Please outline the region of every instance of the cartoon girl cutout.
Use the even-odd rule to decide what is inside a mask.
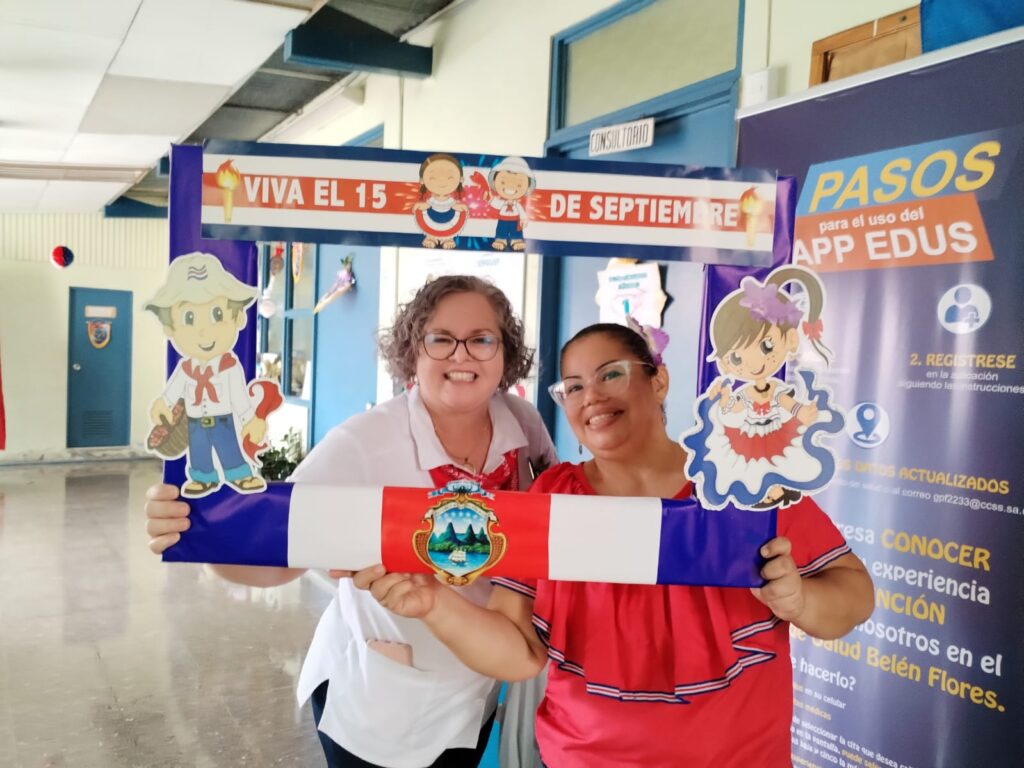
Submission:
[[[491,247],[501,252],[510,246],[513,251],[521,251],[525,249],[524,229],[527,222],[527,213],[523,202],[535,188],[536,182],[532,171],[524,159],[520,157],[507,157],[498,162],[488,174],[488,192],[484,194],[490,198],[490,206],[498,211],[498,222]]]
[[[461,162],[451,154],[437,153],[427,157],[421,164],[419,172],[420,184],[420,201],[414,204],[413,210],[417,223],[425,235],[422,244],[424,248],[436,248],[439,244],[446,249],[456,248],[455,238],[466,224],[468,206],[462,202],[463,182],[463,168]]]
[[[731,500],[736,506],[757,509],[786,506],[808,493],[825,488],[834,473],[835,463],[830,451],[818,443],[819,433],[833,434],[843,430],[843,416],[830,404],[831,393],[825,388],[816,388],[812,370],[797,370],[807,390],[807,398],[798,397],[797,390],[775,377],[789,358],[795,358],[803,335],[827,365],[831,351],[821,342],[824,288],[814,273],[800,267],[785,267],[775,270],[763,284],[752,277],[743,278],[740,289],[730,294],[716,309],[711,320],[712,356],[723,376],[716,379],[695,404],[696,426],[683,436],[683,444],[689,451],[686,470],[705,506],[719,509]],[[800,283],[808,296],[808,318],[781,287],[790,282]],[[733,380],[744,382],[734,389]]]

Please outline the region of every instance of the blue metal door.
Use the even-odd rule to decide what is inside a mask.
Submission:
[[[676,436],[693,423],[692,408],[696,387],[698,341],[704,268],[699,264],[672,262],[661,265],[663,290],[669,297],[663,316],[663,327],[672,337],[664,358],[672,378],[667,405],[669,435]],[[735,158],[735,89],[728,97],[701,104],[685,114],[668,117],[656,122],[654,145],[648,148],[603,156],[599,159],[713,166],[732,166]],[[557,289],[544,292],[541,321],[542,337],[542,383],[545,387],[557,376],[557,351],[576,331],[599,320],[599,308],[595,300],[598,284],[597,273],[607,267],[607,260],[589,257],[553,258],[544,259],[543,280],[555,282]],[[577,460],[578,444],[563,414],[550,406],[541,410],[551,421],[556,448],[563,460]],[[584,135],[572,142],[549,148],[549,156],[587,159],[588,136]],[[544,335],[557,337],[557,344],[545,343]]]
[[[131,413],[131,369],[132,293],[127,291],[78,288],[72,287],[69,299],[67,432],[67,447],[123,446],[129,444]]]

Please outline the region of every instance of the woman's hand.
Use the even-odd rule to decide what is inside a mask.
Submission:
[[[414,212],[419,211],[425,211],[430,207],[428,203],[424,202],[418,202],[413,205],[412,209]]]
[[[785,537],[776,537],[761,547],[761,555],[768,561],[761,570],[761,576],[768,582],[763,587],[751,589],[754,596],[765,605],[780,619],[792,622],[798,619],[805,607],[805,597],[802,578],[791,555],[791,541]]]
[[[442,585],[433,575],[417,574],[387,573],[381,564],[358,572],[353,577],[353,582],[357,588],[369,591],[380,604],[398,615],[409,618],[425,618],[436,605]]]
[[[165,484],[156,484],[147,489],[145,509],[147,520],[146,530],[150,537],[149,548],[156,554],[161,554],[180,540],[182,532],[190,527],[189,515],[190,509],[187,503],[178,500],[179,492],[177,487]]]

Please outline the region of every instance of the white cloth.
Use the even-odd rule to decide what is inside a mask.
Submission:
[[[335,597],[321,618],[299,679],[297,696],[301,705],[324,680],[330,681],[320,730],[350,752],[371,763],[392,768],[421,768],[432,763],[444,749],[475,746],[483,723],[495,708],[499,684],[466,668],[419,620],[401,618],[384,609],[368,592],[355,589],[349,579],[341,579]],[[353,417],[331,431],[301,464],[291,478],[296,483],[342,483],[433,488],[429,469],[452,463],[439,442],[416,387],[409,392]],[[529,463],[556,464],[555,450],[535,408],[523,399],[500,392],[489,403],[493,434],[484,472],[494,471],[507,451],[520,448],[520,484],[524,489],[531,481]],[[412,647],[412,668],[389,659],[367,646],[371,639],[405,643]],[[486,606],[492,587],[484,578],[460,590],[469,599]]]
[[[199,401],[196,405],[197,380],[184,372],[183,367],[186,362],[184,358],[179,361],[167,383],[163,397],[169,407],[173,407],[177,400],[184,399],[186,414],[189,418],[211,417],[235,414],[239,425],[244,426],[254,417],[255,411],[247,389],[244,373],[241,365],[235,357],[234,364],[224,370],[219,370],[222,358],[212,361],[205,366],[197,361],[189,360],[197,375],[211,367],[213,372],[209,380],[214,389],[216,400],[210,397],[208,389],[204,386]]]

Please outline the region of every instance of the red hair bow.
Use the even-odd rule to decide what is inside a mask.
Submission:
[[[823,331],[823,322],[820,318],[813,322],[804,321],[802,324],[802,329],[805,335],[810,339],[814,341],[819,341]]]

